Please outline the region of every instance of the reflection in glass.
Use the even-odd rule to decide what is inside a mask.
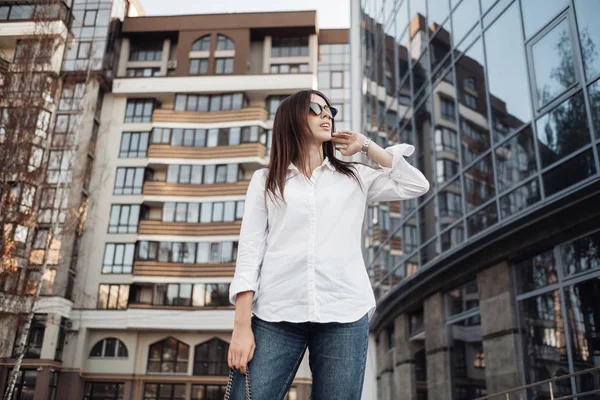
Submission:
[[[593,127],[595,132],[596,138],[600,139],[600,79],[593,84],[589,86],[589,92],[590,105],[592,112]]]
[[[463,242],[465,238],[465,234],[463,225],[464,224],[460,223],[441,234],[441,242],[442,252],[447,251],[457,246]]]
[[[477,22],[480,15],[479,8],[479,0],[463,0],[462,2],[454,12],[452,16],[453,25],[453,43],[459,43],[475,24]]]
[[[447,314],[450,317],[467,311],[479,307],[478,288],[476,280],[473,280],[451,291],[446,294]]]
[[[572,185],[584,180],[590,176],[596,174],[596,169],[593,155],[590,149],[563,163],[543,174],[542,179],[546,196],[550,196],[563,190]]]
[[[535,155],[535,151],[532,131],[530,126],[529,126],[501,145],[495,150],[496,158],[496,169],[498,177],[498,191],[502,192],[509,189],[525,180],[537,171],[537,167]]]
[[[419,209],[420,236],[420,243],[425,243],[435,235],[437,234],[437,214],[435,211],[435,203],[433,198],[430,200]]]
[[[569,0],[554,0],[550,1],[546,0],[527,0],[521,2],[523,14],[523,19],[525,30],[526,38],[528,38],[538,31],[549,22],[562,10],[566,8],[569,3]]]
[[[557,25],[541,39],[532,46],[532,55],[534,67],[536,88],[537,92],[537,104],[540,108],[559,95],[571,86],[577,81],[573,59],[573,53],[568,23],[566,19]]]
[[[536,126],[538,142],[542,167],[548,166],[581,148],[590,142],[590,138],[587,121],[587,115],[584,104],[583,93],[579,92],[578,94],[567,100],[537,121]]]
[[[558,282],[558,277],[555,259],[553,249],[550,249],[535,256],[522,261],[515,265],[517,285],[517,293],[526,293]]]
[[[469,236],[473,236],[497,223],[498,219],[496,207],[496,203],[494,202],[480,210],[472,215],[467,219],[467,231]]]
[[[597,298],[600,291],[600,278],[594,278],[569,287],[565,293],[566,299],[566,306],[569,311],[567,314],[570,335],[573,363],[576,371],[583,370],[600,366],[600,309]],[[595,376],[590,374],[582,375],[577,378],[578,391],[583,392],[590,391],[598,388],[597,383],[597,371]]]
[[[483,120],[487,120],[486,83],[486,79],[484,67],[484,55],[482,41],[480,37],[469,49],[466,53],[456,64],[457,80],[459,92],[459,100],[461,104],[473,110],[480,115]],[[461,109],[461,116],[466,116],[465,112]],[[488,126],[485,126],[486,131]]]
[[[421,257],[421,265],[424,266],[429,262],[434,260],[439,254],[439,252],[437,244],[437,240],[433,239],[430,243],[423,245],[420,251]]]
[[[593,234],[566,244],[560,247],[564,269],[564,275],[568,276],[596,269],[600,269],[600,231]]]
[[[464,190],[466,201],[468,211],[474,210],[492,198],[495,194],[495,190],[494,177],[491,153],[486,156],[465,172],[464,180],[465,186]]]
[[[485,358],[483,347],[480,317],[477,315],[449,325],[451,340],[451,350],[450,357],[451,363],[452,399],[463,400],[478,398],[486,395],[485,368]],[[475,293],[475,299],[478,295]]]
[[[415,126],[416,142],[415,144],[416,150],[415,154],[417,163],[417,168],[424,173],[429,182],[434,182],[433,172],[433,164],[434,166],[431,132],[431,109],[429,98],[419,107],[414,116]],[[417,200],[421,202],[425,199],[421,197]]]
[[[506,195],[500,198],[500,208],[501,218],[504,219],[525,209],[541,200],[538,180],[537,178],[530,181]]]
[[[600,13],[600,2],[593,0],[575,0],[575,9],[577,18],[577,22],[582,55],[584,62],[585,70],[587,81],[600,74],[600,60],[598,53],[600,46],[600,25],[597,18]]]
[[[431,41],[430,47],[431,61],[431,71],[436,71],[434,70],[444,63],[440,70],[446,70],[451,64],[451,59],[448,57],[451,49],[449,33],[445,29],[441,29]],[[437,75],[431,79],[434,81],[437,79]]]
[[[565,328],[562,316],[562,310],[559,291],[555,290],[522,301],[520,305],[522,325],[526,333],[525,337],[526,373],[527,384],[557,376],[564,375],[565,371],[569,371],[565,338]],[[549,387],[535,387],[536,398],[550,398]],[[570,383],[567,387],[554,385],[556,395],[557,390],[561,395],[570,394]]]
[[[447,0],[429,0],[429,5],[428,9],[429,13],[429,20],[428,25],[430,26],[433,24],[441,25],[448,16],[449,14],[449,5]]]
[[[531,120],[531,112],[529,92],[529,86],[524,52],[522,49],[523,41],[521,30],[513,28],[520,23],[518,3],[515,2],[484,34],[486,48],[488,80],[492,106],[492,129],[496,140],[500,140]]]
[[[452,225],[454,223],[463,216],[462,203],[462,195],[460,185],[460,179],[458,178],[438,192],[438,196],[439,214],[441,219],[441,223],[443,227]]]

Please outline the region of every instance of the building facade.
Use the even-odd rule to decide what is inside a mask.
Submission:
[[[378,399],[469,399],[600,366],[600,305],[595,301],[600,284],[600,162],[600,64],[597,56],[600,34],[591,16],[600,13],[599,2],[580,0],[555,0],[540,2],[521,0],[400,0],[390,1],[353,0],[353,59],[360,60],[360,66],[353,66],[353,110],[363,110],[355,129],[362,129],[383,146],[405,141],[417,147],[411,162],[423,172],[431,183],[431,192],[416,200],[370,205],[365,238],[368,266],[379,305],[371,325],[377,348]],[[554,396],[581,393],[600,387],[597,371],[554,383]],[[519,393],[526,398],[550,398],[548,385]]]

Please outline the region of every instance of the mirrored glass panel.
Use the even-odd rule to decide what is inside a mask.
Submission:
[[[543,27],[547,24],[557,15],[568,6],[570,0],[554,0],[550,1],[546,0],[527,0],[521,2],[525,32],[527,38],[532,36]]]

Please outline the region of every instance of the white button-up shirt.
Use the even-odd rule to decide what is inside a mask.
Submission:
[[[363,258],[361,247],[361,232],[367,201],[393,201],[418,197],[428,191],[429,183],[420,171],[409,164],[404,158],[414,153],[414,147],[405,143],[385,148],[393,155],[392,168],[375,169],[361,164],[355,166],[363,188],[352,178],[337,172],[327,158],[313,172],[309,181],[292,163],[289,167],[284,192],[286,203],[273,201],[268,194],[265,202],[266,169],[257,170],[252,176],[247,193],[238,247],[236,268],[229,294],[231,303],[235,304],[237,293],[254,290],[252,313],[265,321],[312,322],[354,322],[369,313],[369,321],[375,309],[375,299]]]

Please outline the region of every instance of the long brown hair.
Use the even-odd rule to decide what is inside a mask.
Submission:
[[[331,106],[329,99],[321,92],[314,90],[302,90],[284,99],[280,104],[275,115],[272,133],[272,142],[269,166],[266,183],[265,192],[271,196],[274,201],[279,196],[285,203],[284,194],[284,188],[286,179],[287,169],[290,163],[294,162],[298,169],[304,173],[308,156],[308,144],[311,133],[308,121],[309,106],[312,94],[316,94],[324,99],[327,105]],[[362,188],[360,180],[354,167],[355,162],[345,162],[335,157],[334,142],[327,141],[322,144],[324,153],[336,171],[347,176],[354,178]],[[332,118],[331,123],[332,132],[335,132],[335,122]]]

